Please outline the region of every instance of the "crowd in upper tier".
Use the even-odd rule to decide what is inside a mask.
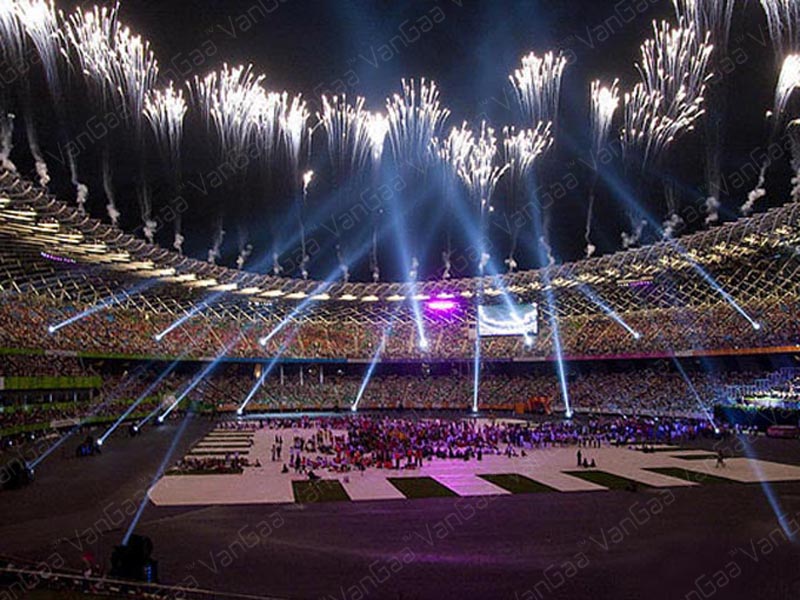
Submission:
[[[0,301],[0,348],[6,348],[118,355],[193,357],[217,357],[225,348],[227,356],[248,358],[273,356],[279,353],[292,358],[371,358],[381,343],[384,328],[355,321],[329,322],[306,321],[299,325],[290,324],[272,337],[264,348],[257,341],[270,332],[277,323],[239,323],[205,314],[197,314],[157,342],[155,336],[173,323],[175,317],[164,314],[114,308],[102,310],[51,333],[48,327],[74,316],[85,307],[66,306],[52,300],[5,296]],[[675,352],[723,350],[796,346],[800,338],[800,304],[794,301],[776,301],[759,306],[744,307],[761,328],[753,327],[728,305],[698,309],[661,309],[624,314],[627,325],[640,334],[638,338],[605,316],[562,318],[558,323],[563,354],[569,357],[597,357],[664,354]],[[475,343],[470,339],[468,323],[426,323],[427,349],[421,349],[416,325],[413,321],[395,323],[386,341],[382,356],[392,359],[452,359],[473,357]],[[552,357],[554,353],[553,337],[547,320],[542,318],[539,331],[528,348],[521,337],[487,338],[482,343],[482,356],[488,358]]]

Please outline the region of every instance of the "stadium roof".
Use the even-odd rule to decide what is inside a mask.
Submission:
[[[544,292],[554,291],[559,317],[599,314],[598,297],[617,313],[660,308],[709,306],[725,301],[725,293],[741,304],[759,303],[797,294],[800,239],[800,204],[795,203],[674,240],[597,258],[536,270],[485,278],[413,282],[353,283],[309,281],[249,273],[192,259],[146,242],[88,216],[62,202],[17,174],[0,170],[0,257],[2,268],[1,289],[60,297],[76,302],[93,302],[112,297],[121,302],[129,300],[138,308],[179,313],[203,301],[211,312],[244,319],[284,317],[301,301],[313,306],[304,317],[369,319],[383,322],[407,300],[424,301],[441,295],[461,298],[469,306],[482,283],[488,302],[499,302],[505,293],[517,301],[542,303]]]

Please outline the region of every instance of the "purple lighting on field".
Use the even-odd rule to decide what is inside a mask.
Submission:
[[[438,300],[433,300],[427,303],[427,307],[431,310],[436,311],[451,311],[457,308],[458,304],[454,300],[436,299]]]

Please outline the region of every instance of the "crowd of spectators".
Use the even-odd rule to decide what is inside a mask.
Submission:
[[[174,317],[166,314],[110,307],[79,320],[51,334],[47,327],[74,316],[87,307],[64,305],[52,299],[9,297],[0,300],[0,348],[20,348],[38,351],[97,353],[111,355],[206,357],[216,356],[225,347],[229,356],[245,358],[272,356],[279,353],[292,358],[370,358],[379,346],[384,333],[382,327],[351,321],[320,322],[311,320],[284,328],[270,339],[265,348],[258,344],[259,338],[272,330],[276,323],[245,324],[221,319],[209,313],[195,315],[158,342],[154,337],[173,323]],[[800,336],[800,304],[787,301],[744,307],[761,326],[757,329],[751,326],[732,308],[725,304],[703,308],[661,309],[627,313],[622,316],[632,329],[640,334],[638,338],[606,316],[562,317],[559,328],[563,354],[575,357],[598,357],[664,354],[681,351],[738,350],[753,348],[796,346]],[[383,355],[393,359],[450,359],[472,357],[475,345],[470,339],[468,322],[427,324],[428,349],[420,349],[416,325],[412,322],[397,322],[387,336]],[[552,357],[554,344],[549,322],[542,318],[539,333],[528,346],[518,337],[490,338],[483,340],[482,355],[488,358]]]
[[[723,394],[727,386],[745,383],[758,376],[753,373],[736,373],[674,372],[658,368],[621,372],[591,372],[570,377],[567,384],[572,409],[578,412],[623,414],[680,415],[701,415],[713,410],[714,406],[724,400]],[[358,404],[359,410],[464,410],[472,406],[474,394],[474,379],[468,375],[427,376],[374,376],[364,390]],[[357,378],[328,378],[324,384],[308,380],[302,385],[296,380],[281,382],[268,379],[247,405],[247,412],[294,411],[309,410],[326,411],[350,407],[357,398],[362,381]],[[519,404],[526,405],[529,399],[547,398],[553,411],[564,410],[559,379],[555,374],[534,376],[489,375],[482,378],[479,385],[479,407],[484,410],[515,410]],[[253,381],[232,381],[222,389],[235,390],[238,398],[246,396]],[[217,398],[219,412],[232,411],[234,407],[224,395]]]
[[[102,380],[102,387],[73,399],[66,393],[53,402],[51,395],[0,393],[0,437],[23,430],[67,427],[79,422],[109,420],[119,416],[147,391],[147,396],[131,411],[130,418],[137,418],[169,405],[185,390],[189,390],[180,408],[193,404],[196,410],[213,414],[234,413],[251,393],[258,380],[257,373],[240,365],[220,367],[195,386],[197,371],[192,369],[163,376],[164,366],[130,366],[130,371],[110,370],[76,357],[62,357],[55,361],[46,356],[0,357],[0,363],[7,365],[7,371],[35,376],[59,374],[59,368],[72,375],[92,374]],[[474,399],[474,379],[468,371],[453,370],[444,374],[375,374],[361,391],[363,376],[330,369],[323,378],[319,371],[309,372],[301,379],[296,369],[283,377],[274,372],[257,387],[246,407],[246,413],[347,411],[357,400],[360,411],[414,410],[419,411],[465,411],[472,408]],[[670,361],[650,362],[648,368],[613,371],[595,369],[566,374],[571,409],[577,413],[698,417],[712,412],[715,405],[726,402],[725,392],[732,386],[746,386],[765,374],[729,371],[710,372],[672,368]],[[481,377],[478,390],[478,402],[480,410],[498,412],[559,412],[565,410],[560,382],[555,372],[526,375],[504,374],[490,370]],[[775,394],[785,398],[797,398],[798,382],[789,382],[776,388]]]

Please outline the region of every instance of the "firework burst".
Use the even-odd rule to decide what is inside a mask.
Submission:
[[[253,137],[264,115],[265,92],[261,84],[265,80],[265,75],[255,75],[252,65],[233,67],[224,64],[220,71],[210,73],[203,78],[196,77],[191,88],[194,103],[198,106],[208,131],[214,130],[217,137],[220,155],[224,157],[230,154],[240,155]]]
[[[599,173],[597,161],[598,157],[607,144],[615,115],[619,107],[620,101],[618,86],[618,80],[615,79],[610,86],[605,86],[598,80],[591,82],[591,103],[590,120],[591,142],[591,154],[593,169],[592,181],[590,186],[585,233],[586,247],[586,255],[589,259],[597,249],[591,240],[592,220],[594,207],[596,186],[599,178]]]
[[[787,117],[787,108],[790,100],[795,91],[800,87],[800,54],[793,54],[785,57],[775,90],[773,108],[767,115],[771,120],[770,133],[768,147],[773,146],[784,131]],[[760,169],[757,185],[748,195],[747,199],[740,209],[743,215],[749,215],[754,209],[755,205],[761,198],[765,197],[767,192],[765,188],[767,172],[771,164],[771,159],[768,152]],[[800,149],[793,145],[791,150],[795,151]],[[800,161],[800,157],[796,157],[796,161]]]
[[[23,64],[25,52],[24,32],[22,24],[20,21],[17,10],[13,2],[8,1],[0,3],[0,36],[2,36],[2,46],[0,46],[0,56],[17,72]]]
[[[654,38],[646,41],[641,47],[642,60],[637,66],[642,80],[625,97],[625,125],[622,132],[623,146],[629,158],[638,157],[642,169],[661,158],[665,150],[683,134],[693,129],[695,121],[703,115],[704,92],[709,76],[709,61],[713,48],[707,37],[702,41],[698,39],[692,26],[671,27],[667,22],[653,24]]]
[[[562,78],[567,65],[567,58],[561,54],[550,52],[541,57],[533,52],[522,58],[522,64],[509,78],[515,92],[515,96],[521,111],[526,126],[534,127],[543,122],[551,122],[555,129],[558,119]]]
[[[325,130],[329,157],[334,168],[337,178],[356,174],[365,170],[368,164],[371,154],[371,140],[369,134],[370,115],[364,108],[365,101],[363,97],[358,97],[353,105],[348,102],[346,96],[328,98],[322,95],[322,112],[317,115],[321,127]]]
[[[504,127],[503,132],[503,154],[504,160],[508,167],[509,192],[512,200],[516,200],[521,194],[538,160],[547,153],[552,146],[553,140],[550,124],[540,124],[536,129],[525,129],[517,131],[514,127]],[[517,268],[517,262],[515,256],[520,228],[518,224],[514,222],[509,256],[504,260],[510,273]]]
[[[766,14],[769,31],[776,57],[779,63],[788,55],[800,51],[800,3],[796,0],[760,0],[761,5]]]
[[[162,90],[153,90],[146,96],[144,114],[150,124],[156,139],[176,178],[179,177],[181,146],[183,135],[184,120],[188,109],[182,90],[176,90],[172,82]]]
[[[413,80],[402,80],[402,94],[396,94],[387,101],[387,115],[389,126],[388,135],[395,160],[398,164],[405,164],[420,169],[431,157],[431,141],[440,137],[443,127],[450,114],[449,110],[441,105],[439,91],[435,82],[423,79],[418,84]]]
[[[56,101],[60,100],[59,62],[61,54],[61,45],[62,35],[60,30],[56,11],[52,0],[14,0],[13,4],[16,10],[17,16],[27,35],[33,43],[41,59],[48,83]],[[5,1],[10,4],[10,0]]]

